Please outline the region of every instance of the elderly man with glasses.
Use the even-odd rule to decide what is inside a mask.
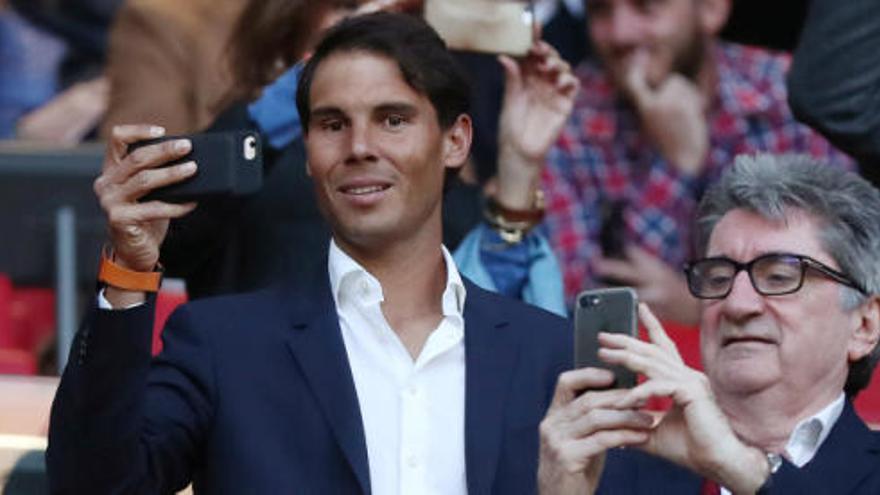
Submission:
[[[880,351],[880,193],[857,175],[819,164],[800,156],[740,157],[701,201],[698,220],[698,252],[703,256],[684,267],[690,292],[702,301],[701,350],[705,374],[684,365],[675,347],[646,306],[639,310],[650,340],[646,342],[620,335],[600,334],[601,357],[610,364],[623,364],[646,378],[633,389],[607,390],[613,378],[608,371],[586,367],[561,375],[551,408],[542,424],[540,483],[544,493],[764,493],[880,493],[880,433],[871,432],[853,410],[852,400],[869,382]],[[651,397],[669,397],[673,406],[661,415],[639,409]]]

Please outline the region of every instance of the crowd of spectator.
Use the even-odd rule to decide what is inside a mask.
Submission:
[[[190,300],[258,291],[278,284],[326,279],[329,258],[332,287],[315,286],[322,292],[340,291],[333,269],[353,263],[382,288],[397,279],[378,261],[377,246],[416,248],[391,235],[375,246],[362,239],[326,189],[336,178],[321,168],[312,103],[318,74],[338,58],[324,34],[342,32],[363,44],[341,49],[394,60],[407,87],[427,96],[443,133],[467,155],[445,175],[439,211],[444,263],[454,263],[467,283],[449,279],[441,314],[470,326],[474,319],[449,292],[463,291],[485,305],[477,286],[570,318],[582,291],[607,286],[631,286],[638,295],[646,338],[639,342],[613,337],[602,341],[608,362],[629,366],[646,378],[632,391],[607,391],[611,378],[593,369],[562,373],[551,401],[536,403],[544,425],[519,446],[536,457],[523,460],[544,493],[641,493],[655,485],[706,493],[772,492],[769,479],[790,490],[815,489],[821,474],[846,471],[834,455],[843,439],[868,452],[877,441],[856,416],[851,401],[867,386],[876,363],[880,315],[870,252],[876,242],[877,214],[856,212],[858,203],[880,209],[872,164],[879,156],[875,51],[880,29],[865,19],[880,19],[872,0],[853,0],[845,10],[826,0],[781,3],[788,19],[782,28],[752,22],[756,2],[725,0],[540,0],[533,2],[535,43],[526,55],[450,51],[468,79],[466,104],[445,118],[459,94],[432,95],[434,81],[457,75],[410,72],[405,51],[388,56],[364,30],[384,24],[420,32],[396,16],[419,17],[427,0],[59,0],[0,0],[0,138],[64,146],[95,140],[107,142],[107,155],[94,188],[111,230],[105,261],[120,273],[147,274],[160,262],[163,277],[183,279]],[[128,146],[145,138],[250,130],[262,136],[262,186],[254,195],[213,195],[194,202],[171,205],[140,200],[157,186],[185,179],[210,164],[179,163],[192,146],[185,138],[134,150]],[[56,414],[54,468],[63,487],[73,482],[70,460],[77,433],[59,424],[84,412],[70,403],[91,376],[83,359],[90,334],[150,325],[138,311],[155,311],[146,280],[119,289],[105,278],[97,299],[89,292],[86,317]],[[177,372],[202,378],[201,327],[177,319],[177,347],[151,372],[148,360],[132,382],[156,380],[198,396],[192,411],[193,439],[212,438],[201,415],[219,414],[204,383],[178,382]],[[347,359],[354,361],[354,406],[369,416],[378,406],[359,396],[377,386],[363,384],[348,326],[361,319],[334,292]],[[529,393],[549,399],[560,363],[556,336],[531,347],[542,382],[529,383]],[[165,489],[195,477],[210,486],[224,477],[171,453],[154,484]],[[385,324],[416,364],[430,342],[394,330],[414,325],[419,315],[387,309]],[[686,366],[663,327],[670,325],[701,333],[702,371]],[[798,335],[777,360],[747,361],[753,346],[783,342],[790,331]],[[807,307],[818,299],[811,284],[842,291],[840,307],[820,314]],[[357,123],[336,107],[319,107],[322,128],[355,129]],[[396,476],[350,459],[360,489]],[[878,489],[877,469],[847,467],[865,482],[846,488],[856,494]],[[662,419],[639,408],[656,396],[670,401]],[[776,291],[762,266],[799,279]],[[565,323],[502,306],[524,320],[556,328]],[[365,419],[364,451],[376,456],[375,425]],[[159,425],[172,424],[179,411],[146,408]],[[194,452],[175,432],[155,446]],[[412,293],[387,302],[417,301],[422,277],[412,276]],[[349,161],[372,160],[351,136]],[[433,196],[426,191],[403,205],[424,209]],[[737,359],[760,366],[755,375],[734,370]],[[834,326],[849,329],[846,337],[815,337]],[[402,207],[397,228],[404,230],[415,213]],[[366,100],[370,94],[358,80],[342,78]],[[780,370],[811,377],[798,382],[774,373]],[[780,333],[752,324],[771,317]],[[503,457],[496,487],[508,485]],[[810,446],[793,446],[812,427]],[[196,311],[194,319],[216,321],[210,311]],[[795,329],[796,318],[810,318],[809,329]],[[719,443],[710,446],[698,437],[712,433]],[[741,456],[742,465],[730,465],[725,456]],[[482,482],[459,479],[470,490]]]

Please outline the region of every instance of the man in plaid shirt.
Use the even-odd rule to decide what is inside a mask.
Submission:
[[[546,197],[546,233],[562,265],[567,303],[580,291],[606,280],[636,287],[642,300],[650,304],[660,317],[693,324],[699,312],[695,301],[688,296],[679,266],[691,255],[691,226],[696,204],[706,188],[739,153],[806,153],[849,168],[852,162],[810,129],[795,121],[786,103],[785,78],[789,57],[717,41],[717,35],[728,17],[730,0],[588,0],[589,31],[603,68],[585,62],[575,71],[582,86],[571,116],[548,156],[541,180]],[[602,235],[619,242],[605,242],[607,248],[622,245],[619,253],[602,253],[600,234],[603,230],[602,212],[616,209]]]

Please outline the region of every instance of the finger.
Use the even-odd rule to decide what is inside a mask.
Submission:
[[[609,389],[607,390],[591,390],[583,393],[578,396],[561,411],[558,417],[566,421],[573,421],[590,413],[595,410],[608,409],[615,409],[618,402],[630,391],[627,389]]]
[[[117,181],[122,181],[127,180],[142,170],[159,167],[187,155],[192,150],[192,143],[187,139],[178,139],[174,140],[169,140],[137,148],[126,156],[118,173]]]
[[[134,201],[159,188],[180,182],[194,175],[197,171],[197,165],[192,160],[184,163],[173,166],[142,170],[129,178],[122,186],[122,193],[127,200]]]
[[[625,259],[616,259],[612,258],[598,257],[594,263],[594,269],[600,277],[614,279],[633,286],[638,287],[642,285],[641,280],[642,275],[637,266],[630,261]]]
[[[580,88],[580,82],[577,77],[570,73],[563,73],[558,75],[556,82],[556,88],[558,92],[568,98],[570,98],[576,94]]]
[[[648,380],[629,390],[615,405],[617,408],[634,408],[645,403],[651,398],[666,397],[673,397],[678,389],[674,382],[665,380]]]
[[[647,74],[649,59],[648,53],[644,50],[638,50],[633,56],[629,65],[625,68],[624,81],[625,88],[632,96],[639,105],[643,104],[651,99],[653,92],[649,84]]]
[[[554,52],[553,53],[539,61],[538,68],[542,73],[566,73],[571,71],[571,65]]]
[[[117,125],[112,128],[109,146],[109,151],[114,162],[118,163],[127,154],[129,145],[136,142],[145,140],[158,138],[164,136],[166,131],[162,126],[148,125]]]
[[[617,365],[622,366],[632,371],[646,376],[653,379],[658,373],[655,372],[657,360],[649,356],[632,351],[628,349],[611,349],[603,347],[599,349],[598,356],[601,361],[610,365]]]
[[[610,386],[614,380],[614,375],[610,371],[597,368],[581,368],[564,372],[558,378],[551,407],[555,406],[561,407],[569,403],[580,393],[585,390],[598,389]]]
[[[633,408],[623,409],[603,409],[594,409],[572,420],[559,424],[560,432],[570,438],[582,438],[600,431],[625,429],[630,430],[642,430],[651,428],[655,422],[652,415]],[[618,402],[625,400],[626,396],[621,396]]]
[[[159,220],[165,220],[179,218],[193,211],[198,204],[194,202],[179,204],[169,203],[158,201],[149,201],[151,202],[124,204],[118,205],[108,212],[108,223],[115,228]]]
[[[660,322],[650,309],[647,304],[641,302],[638,306],[639,319],[645,327],[649,336],[649,340],[668,352],[672,356],[681,364],[683,361],[674,342],[668,335]]]
[[[564,446],[566,456],[570,456],[576,459],[587,459],[605,452],[610,449],[621,447],[640,445],[648,441],[650,437],[649,432],[642,430],[609,430],[595,433],[595,434],[585,438],[573,441],[566,442]]]

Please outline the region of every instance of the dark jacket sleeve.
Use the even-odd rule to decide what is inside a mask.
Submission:
[[[170,319],[164,333],[166,353],[151,362],[150,347],[154,306],[152,302],[133,309],[120,311],[94,310],[76,336],[68,365],[64,372],[52,408],[46,457],[51,493],[169,493],[181,490],[189,483],[212,416],[213,371],[207,348],[190,325],[186,309],[180,308]]]
[[[823,134],[836,146],[857,158],[862,164],[874,166],[880,155],[880,3],[875,0],[813,0],[789,76],[789,101],[794,113],[798,118]]]

